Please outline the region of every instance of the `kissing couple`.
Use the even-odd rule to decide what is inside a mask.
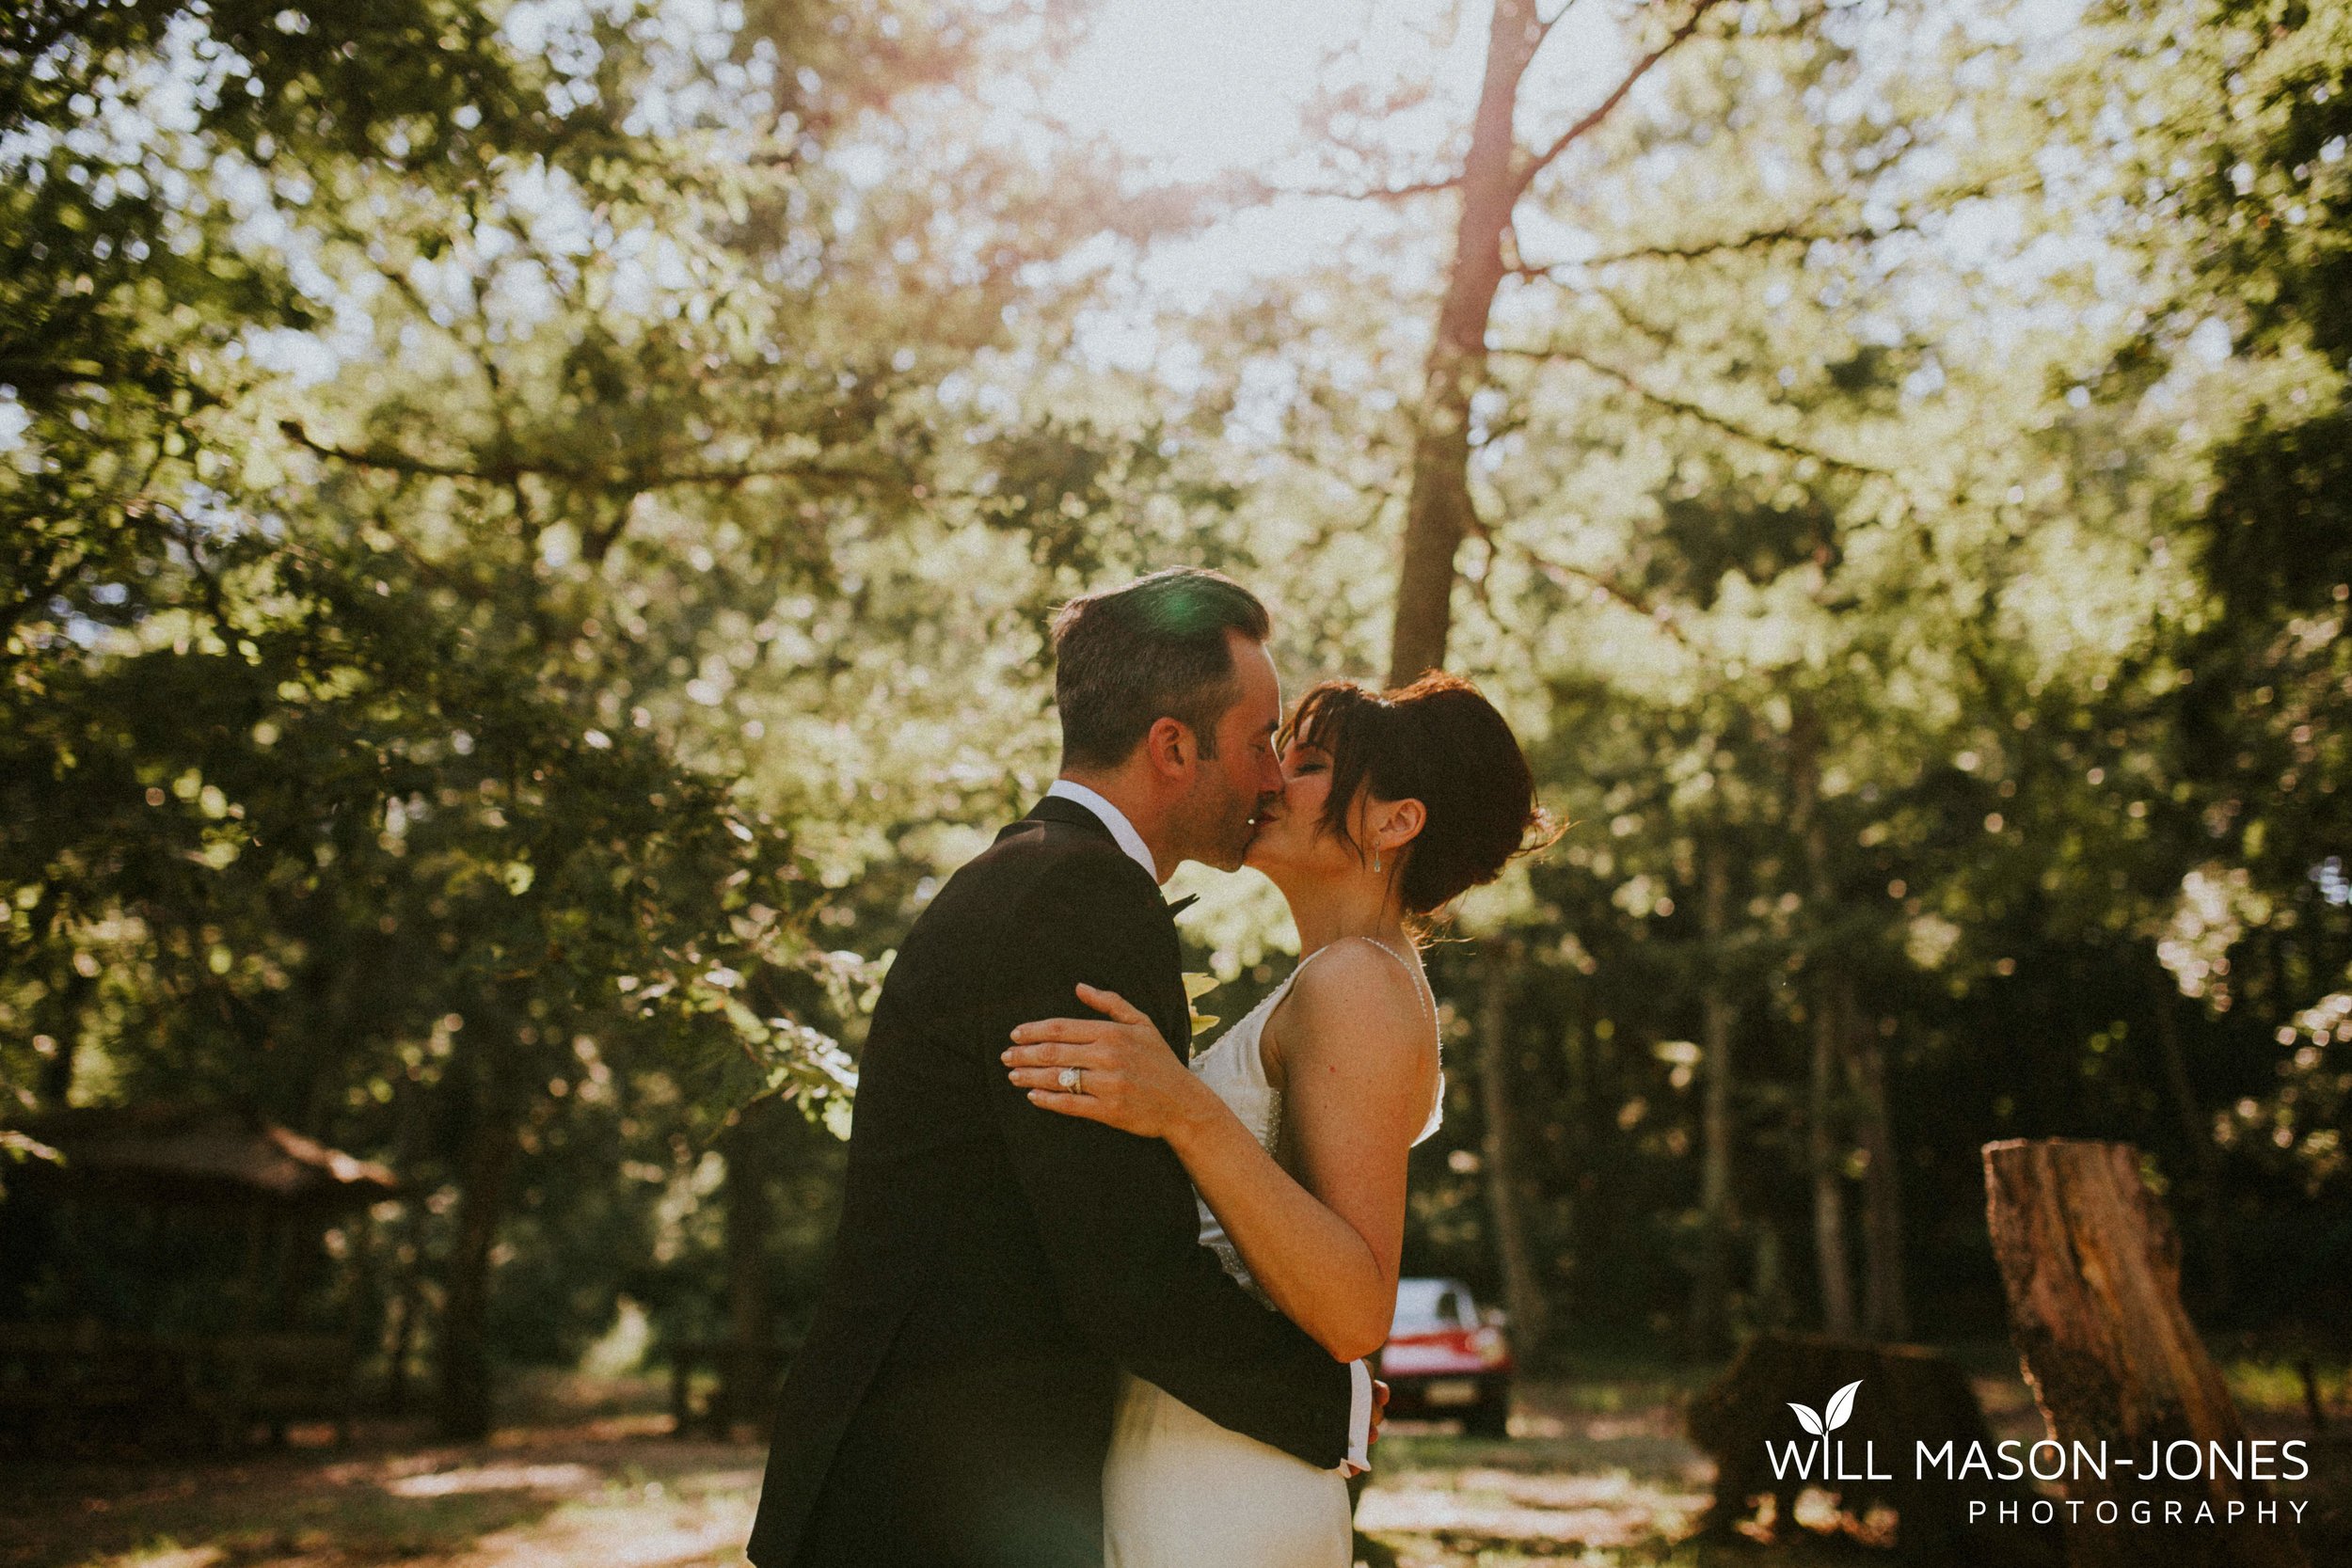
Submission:
[[[749,1559],[773,1568],[1349,1568],[1353,1535],[1346,1477],[1364,1468],[1375,1399],[1365,1361],[1387,1338],[1398,1282],[1409,1148],[1438,1127],[1443,1091],[1437,1011],[1413,938],[1418,924],[1463,891],[1495,878],[1538,823],[1530,769],[1504,719],[1470,685],[1438,673],[1385,694],[1336,680],[1313,687],[1285,720],[1263,603],[1222,574],[1179,567],[1071,601],[1053,621],[1061,768],[1045,799],[945,883],[913,927],[882,988],[863,1053],[839,1236],[813,1324],[784,1385]],[[1173,914],[1159,888],[1184,861],[1264,873],[1289,901],[1303,957],[1281,985],[1189,1064],[1189,1007]]]

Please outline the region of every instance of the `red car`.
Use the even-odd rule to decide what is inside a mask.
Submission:
[[[1467,1287],[1455,1279],[1401,1278],[1391,1338],[1378,1357],[1377,1375],[1391,1386],[1388,1414],[1394,1417],[1459,1418],[1468,1434],[1506,1438],[1510,1387],[1516,1366],[1502,1330],[1502,1315],[1491,1307],[1482,1314]]]

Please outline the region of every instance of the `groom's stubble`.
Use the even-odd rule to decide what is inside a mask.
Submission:
[[[1264,643],[1232,633],[1234,699],[1216,721],[1216,751],[1200,753],[1192,787],[1168,817],[1180,839],[1179,855],[1227,872],[1240,870],[1254,836],[1256,817],[1268,800],[1279,797],[1280,774],[1271,756],[1272,733],[1281,715],[1279,683]]]
[[[1182,858],[1196,860],[1221,871],[1232,872],[1241,868],[1255,832],[1255,818],[1264,798],[1256,788],[1235,789],[1222,768],[1204,767],[1176,817],[1185,839]]]

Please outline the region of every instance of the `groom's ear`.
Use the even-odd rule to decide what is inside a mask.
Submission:
[[[1188,773],[1198,755],[1197,738],[1189,726],[1172,717],[1163,716],[1153,722],[1143,742],[1145,752],[1155,772],[1168,779],[1180,779]]]

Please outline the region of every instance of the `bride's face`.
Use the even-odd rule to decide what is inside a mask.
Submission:
[[[1360,869],[1359,858],[1348,846],[1326,829],[1323,821],[1330,787],[1330,758],[1324,749],[1295,739],[1284,750],[1280,758],[1283,785],[1280,794],[1262,806],[1257,830],[1244,863],[1271,876],[1304,874],[1318,877],[1343,875]]]

